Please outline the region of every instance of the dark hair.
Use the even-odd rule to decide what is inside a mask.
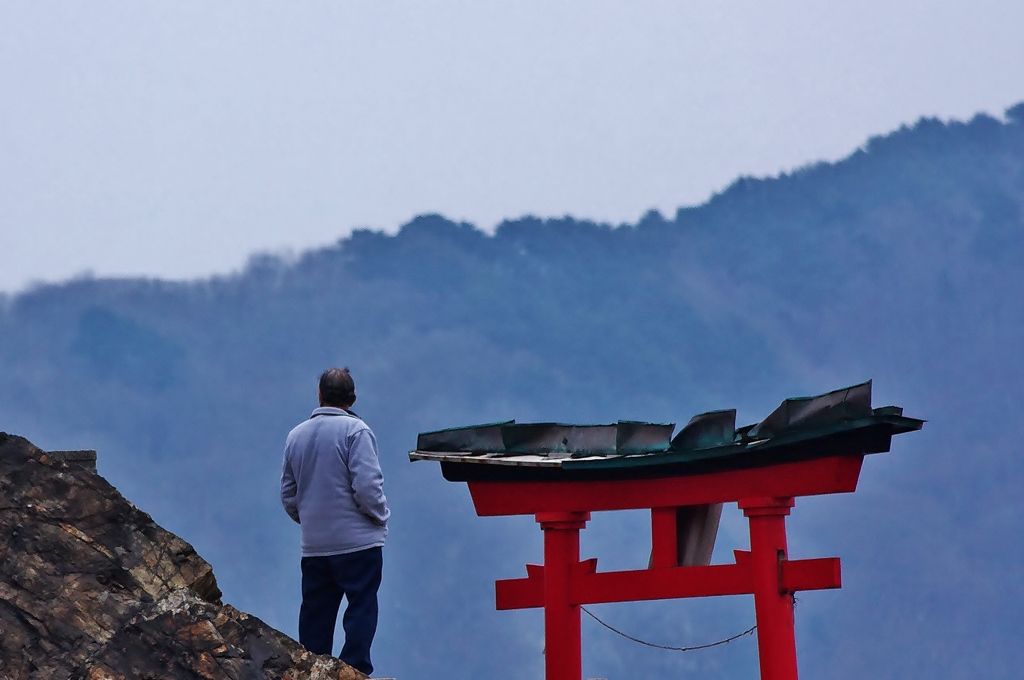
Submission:
[[[319,388],[320,398],[324,406],[330,406],[340,408],[347,408],[355,402],[355,385],[348,368],[334,368],[326,369],[319,378]]]

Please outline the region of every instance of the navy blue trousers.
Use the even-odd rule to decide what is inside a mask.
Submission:
[[[303,557],[301,561],[302,577],[302,601],[299,618],[299,638],[302,645],[310,651],[319,654],[331,654],[337,617],[343,596],[348,600],[342,622],[345,633],[345,642],[340,655],[341,660],[367,675],[372,673],[373,668],[370,658],[370,647],[375,634],[378,617],[377,593],[381,582],[382,570],[382,548],[377,547],[346,554],[317,557]]]

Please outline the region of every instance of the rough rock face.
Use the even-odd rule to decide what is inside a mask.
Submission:
[[[126,679],[353,680],[366,677],[334,657],[313,655],[295,641],[255,618],[222,603],[212,568],[186,542],[160,527],[83,462],[44,452],[22,438],[0,432],[0,677],[7,679],[102,680]]]

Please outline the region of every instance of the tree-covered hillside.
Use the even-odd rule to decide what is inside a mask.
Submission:
[[[541,533],[529,518],[477,519],[464,487],[443,482],[433,464],[407,462],[420,430],[503,419],[595,422],[634,419],[683,423],[696,412],[736,406],[745,423],[761,419],[784,397],[820,392],[873,377],[877,404],[894,403],[929,422],[923,432],[896,438],[892,454],[868,458],[858,494],[799,501],[790,522],[794,557],[842,556],[844,589],[801,595],[797,613],[800,662],[806,678],[1017,678],[1024,656],[1015,634],[1024,621],[1024,550],[1016,543],[1024,518],[1021,404],[1024,397],[1024,106],[1020,103],[1001,121],[986,116],[950,123],[927,119],[869,142],[840,163],[813,165],[773,179],[740,179],[705,204],[619,226],[528,218],[505,222],[491,235],[435,215],[416,218],[393,236],[366,230],[293,260],[258,255],[237,275],[192,282],[79,279],[7,297],[0,308],[0,427],[48,448],[97,448],[100,472],[213,564],[228,601],[294,634],[298,597],[298,534],[276,499],[283,436],[315,406],[315,378],[326,365],[349,365],[357,382],[357,410],[378,433],[392,517],[375,662],[380,674],[408,678],[537,678],[542,670],[540,614],[493,611],[493,579],[517,576],[540,555]],[[710,651],[681,654],[641,648],[585,620],[585,675],[636,680],[695,673],[711,678],[755,677],[755,647],[750,637]],[[754,608],[746,597],[706,602],[666,602],[596,607],[610,623],[656,643],[686,645],[723,638],[752,625]],[[584,534],[583,554],[600,557],[602,568],[642,567],[650,547],[644,516],[597,516]],[[744,526],[734,507],[724,517],[718,554],[745,546]]]

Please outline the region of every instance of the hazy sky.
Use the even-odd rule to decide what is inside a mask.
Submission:
[[[616,223],[633,220],[652,207],[671,215],[678,206],[700,203],[740,174],[765,175],[849,153],[866,139],[924,115],[963,118],[983,110],[995,115],[1024,98],[1024,3],[1019,0],[861,0],[845,3],[812,0],[578,1],[261,2],[250,0],[135,2],[0,0],[0,291],[81,274],[187,277],[237,269],[253,251],[298,250],[335,241],[357,226],[393,230],[417,213],[438,212],[490,229],[505,217],[572,215]]]

